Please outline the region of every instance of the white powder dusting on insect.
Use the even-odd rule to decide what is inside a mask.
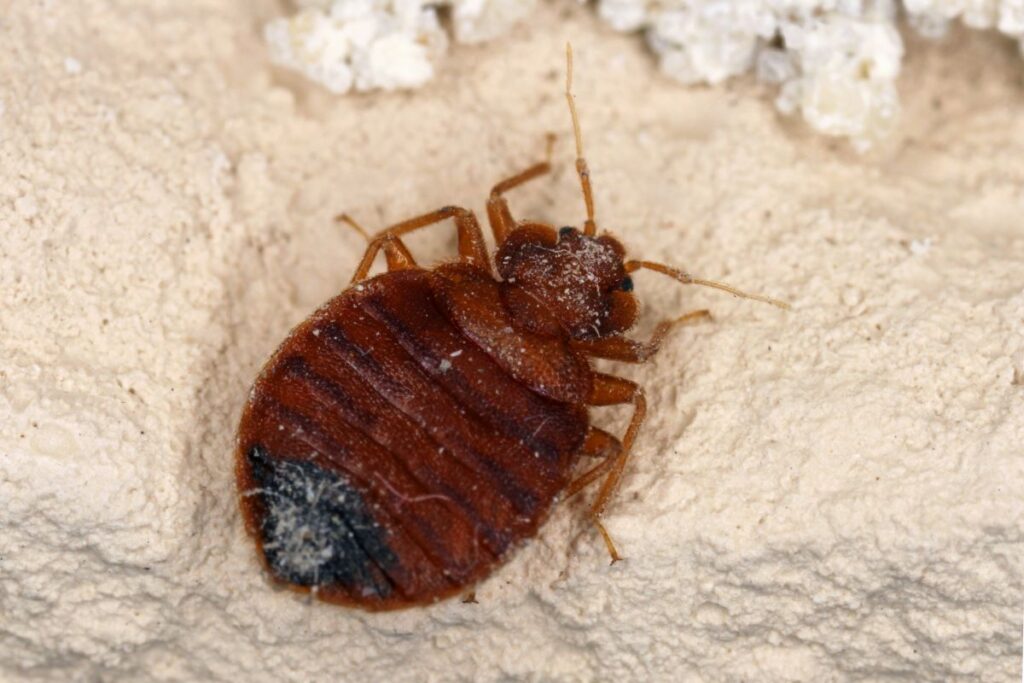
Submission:
[[[995,36],[955,30],[944,45],[908,41],[900,88],[905,122],[888,151],[855,160],[784,124],[751,83],[696,90],[669,87],[629,36],[606,33],[587,8],[539,2],[530,22],[486,49],[448,52],[449,77],[417,92],[332,99],[285,78],[268,63],[258,26],[272,19],[258,3],[181,0],[158,10],[100,3],[13,3],[5,9],[0,185],[0,574],[0,681],[31,681],[529,680],[1010,680],[1019,675],[1022,600],[1024,391],[1024,244],[1021,237],[1024,137],[1018,56]],[[235,488],[234,433],[252,378],[292,327],[345,286],[366,244],[332,220],[344,210],[373,230],[454,202],[483,213],[490,185],[542,158],[546,131],[558,131],[554,174],[509,193],[515,215],[577,226],[583,217],[561,84],[565,36],[576,48],[576,89],[601,225],[618,235],[631,254],[790,300],[791,313],[638,272],[634,290],[644,303],[643,331],[661,317],[709,307],[715,319],[672,332],[656,359],[642,367],[600,365],[646,386],[649,417],[604,521],[626,560],[613,566],[584,512],[590,491],[561,505],[543,531],[476,591],[478,605],[453,601],[405,612],[370,615],[320,603],[270,584],[243,529]],[[453,228],[448,223],[409,243],[423,261],[454,257]],[[595,422],[619,435],[629,409],[594,409]],[[70,54],[85,67],[72,77],[65,69]],[[295,565],[320,567],[316,551]]]
[[[339,533],[337,525],[324,524],[330,518],[325,515],[310,515],[308,511],[317,509],[321,504],[321,500],[343,496],[322,481],[306,477],[300,468],[289,467],[289,485],[298,490],[291,495],[282,495],[276,492],[265,497],[267,501],[266,525],[268,538],[276,539],[265,544],[264,549],[277,555],[284,575],[317,576],[321,568],[332,559],[333,549],[332,537]]]

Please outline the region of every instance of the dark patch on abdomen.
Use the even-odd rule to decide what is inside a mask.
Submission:
[[[362,602],[391,597],[394,587],[387,575],[389,568],[397,564],[397,559],[387,543],[387,532],[370,514],[360,494],[340,475],[309,461],[278,459],[256,444],[246,453],[256,489],[245,494],[258,497],[264,511],[259,524],[259,532],[267,564],[273,574],[281,580],[297,585],[311,587],[326,585],[344,588],[355,600]]]

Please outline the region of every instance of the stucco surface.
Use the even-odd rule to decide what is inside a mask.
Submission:
[[[642,47],[572,4],[542,3],[534,21],[483,47],[455,46],[435,81],[415,93],[332,97],[271,68],[258,27],[281,10],[271,4],[191,0],[171,3],[14,3],[0,21],[0,582],[0,678],[6,681],[539,680],[1014,680],[1020,675],[1024,482],[1024,236],[1024,91],[1017,47],[994,36],[956,34],[942,45],[909,43],[903,76],[904,122],[886,146],[862,157],[779,118],[765,92],[746,80],[711,89],[669,86]],[[239,412],[257,368],[292,326],[344,286],[361,253],[363,240],[330,220],[343,209],[374,228],[453,202],[481,211],[490,185],[542,156],[545,132],[558,132],[556,173],[511,195],[515,213],[560,224],[582,220],[562,85],[565,39],[576,46],[578,103],[596,190],[599,222],[639,255],[791,301],[788,312],[640,274],[636,283],[646,307],[640,334],[661,316],[708,306],[716,319],[672,334],[658,358],[642,367],[607,366],[648,387],[649,418],[606,524],[627,560],[613,566],[582,513],[585,499],[562,506],[540,535],[476,591],[479,600],[375,616],[310,602],[267,583],[242,528],[235,496],[232,447]],[[424,262],[453,254],[453,235],[442,229],[409,240]],[[594,421],[621,430],[626,412],[601,409]]]

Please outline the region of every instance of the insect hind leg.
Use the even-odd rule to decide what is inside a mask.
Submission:
[[[634,412],[617,452],[570,484],[570,493],[574,493],[603,476],[603,481],[590,510],[592,520],[602,537],[611,558],[613,564],[622,559],[616,549],[615,545],[600,519],[603,512],[618,486],[630,454],[631,448],[645,417],[646,411],[646,402],[643,389],[635,383],[618,377],[601,373],[595,373],[593,388],[586,402],[589,406],[612,405],[630,403],[634,404]]]
[[[352,278],[353,283],[358,282],[366,277],[379,251],[383,248],[388,258],[389,270],[405,267],[415,267],[415,261],[408,250],[398,237],[402,235],[437,224],[449,218],[453,218],[456,225],[460,258],[464,262],[476,265],[490,271],[490,260],[486,245],[477,219],[471,211],[457,206],[445,206],[440,209],[413,218],[394,225],[382,231],[369,240],[369,245]],[[365,236],[368,234],[346,214],[341,214],[336,219],[352,226]],[[391,268],[392,262],[396,263],[396,268]]]
[[[361,265],[356,274],[354,281],[363,279],[378,251],[382,249],[385,253],[388,272],[416,267],[416,262],[408,249],[401,239],[393,235],[384,233],[379,244],[352,218],[346,214],[341,214],[335,219],[349,225],[365,238],[369,244],[363,260],[366,264],[365,269]]]

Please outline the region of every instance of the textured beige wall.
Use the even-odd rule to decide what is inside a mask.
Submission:
[[[613,33],[573,3],[545,3],[533,23],[486,47],[454,47],[438,79],[419,92],[334,98],[269,69],[258,27],[279,9],[267,4],[194,0],[163,3],[14,3],[0,21],[0,678],[6,681],[376,680],[886,680],[1008,680],[1019,675],[1024,513],[1024,292],[1024,94],[1019,56],[994,37],[960,35],[942,45],[911,44],[902,85],[906,119],[889,147],[862,158],[779,117],[761,90],[745,82],[686,90],[660,77],[638,41]],[[557,173],[513,194],[515,212],[561,224],[582,218],[562,88],[564,41],[571,38],[577,50],[577,95],[596,187],[599,220],[635,253],[792,301],[792,313],[638,275],[647,326],[659,315],[708,306],[716,320],[674,333],[655,362],[620,371],[649,387],[650,418],[607,524],[628,560],[611,567],[578,502],[563,507],[538,538],[478,590],[479,604],[449,603],[402,613],[369,615],[313,603],[267,584],[242,529],[235,501],[231,447],[239,410],[255,371],[291,327],[345,284],[362,248],[361,239],[330,222],[343,209],[374,228],[450,202],[481,209],[489,184],[538,159],[546,131],[559,132]],[[454,240],[439,231],[410,242],[426,260],[451,254]],[[594,411],[601,424],[621,425],[622,411]]]

